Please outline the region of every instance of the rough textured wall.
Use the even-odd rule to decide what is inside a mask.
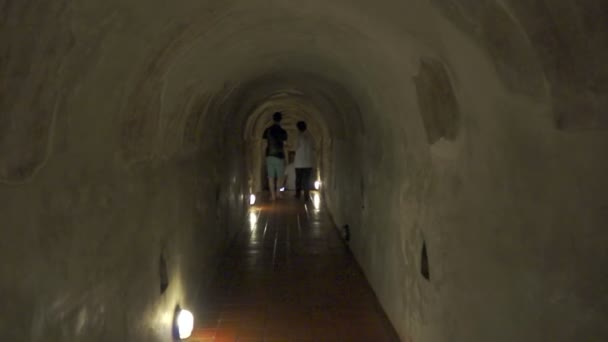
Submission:
[[[284,106],[288,110],[320,110],[312,116],[323,132],[323,179],[326,198],[337,224],[350,224],[353,250],[403,341],[605,341],[606,331],[607,196],[606,69],[606,5],[601,1],[392,1],[313,0],[299,3],[272,1],[182,1],[170,5],[162,1],[99,1],[42,3],[33,1],[1,1],[1,50],[0,149],[0,215],[2,222],[0,292],[8,309],[0,313],[0,338],[8,340],[55,341],[166,340],[169,334],[167,316],[176,304],[193,305],[213,263],[213,255],[237,223],[248,188],[245,159],[252,146],[242,146],[248,117],[260,107]],[[167,261],[169,288],[160,296],[160,255]],[[280,102],[268,97],[276,92],[288,93]]]
[[[443,1],[435,0],[434,4],[458,27],[471,36],[493,59],[497,72],[510,91],[536,97],[541,96],[546,86],[552,97],[552,108],[554,120],[557,127],[564,130],[587,130],[608,127],[608,119],[604,111],[608,104],[606,96],[608,70],[606,63],[606,33],[608,25],[605,19],[608,12],[608,6],[605,2],[592,0],[578,1],[530,1],[512,0],[504,2],[486,0],[474,2],[457,0]]]
[[[61,81],[64,75],[65,55],[73,44],[73,38],[70,34],[65,3],[57,2],[50,4],[33,4],[29,6],[20,6],[14,2],[7,1],[2,8],[0,39],[3,43],[0,68],[0,111],[0,182],[17,183],[26,180],[36,172],[47,158],[53,125],[61,98],[61,91],[64,86]],[[54,29],[46,29],[53,24]]]
[[[227,227],[216,218],[216,202],[212,195],[215,185],[200,179],[204,172],[195,160],[172,160],[170,164],[143,166],[127,171],[120,165],[81,164],[56,157],[33,182],[2,191],[2,209],[3,225],[2,258],[7,261],[2,268],[2,294],[4,307],[0,329],[2,339],[24,341],[70,341],[132,339],[169,340],[171,315],[176,304],[192,308],[206,279],[213,274],[215,254],[219,244],[227,238]],[[161,295],[160,255],[167,261],[168,289]]]
[[[221,87],[191,94],[183,107],[171,113],[162,110],[162,75],[169,64],[161,64],[162,57],[148,55],[137,43],[141,39],[127,20],[128,12],[56,3],[47,6],[37,2],[3,2],[1,58],[0,145],[0,257],[3,261],[0,267],[0,340],[20,341],[171,341],[171,321],[176,304],[198,312],[201,292],[215,272],[215,259],[240,225],[245,202],[243,146],[237,133],[206,129],[216,123],[225,104],[222,96],[227,90]]]
[[[527,26],[548,19],[530,10],[521,17],[517,15],[522,6],[505,7],[494,2],[453,4],[450,8],[443,1],[432,24],[442,38],[429,51],[422,48],[411,58],[419,66],[405,75],[398,72],[413,61],[392,61],[388,57],[373,76],[365,75],[369,97],[358,96],[364,115],[364,130],[352,141],[333,141],[333,176],[330,180],[329,201],[338,224],[350,224],[352,247],[403,340],[426,341],[562,341],[578,340],[603,341],[608,334],[603,322],[607,320],[604,271],[608,255],[601,245],[606,243],[606,180],[601,175],[608,169],[608,160],[603,156],[608,140],[602,120],[606,119],[602,94],[589,95],[589,100],[580,100],[601,84],[605,67],[576,62],[581,59],[592,61],[606,53],[605,43],[571,52],[584,38],[562,37],[558,46],[548,49],[557,65],[549,65],[545,38],[564,34],[559,19],[531,40]],[[593,39],[607,39],[606,25],[583,7],[567,1],[550,5],[584,14],[585,32]],[[589,83],[579,83],[569,76],[588,74]],[[428,279],[423,275],[423,248],[428,260]],[[467,15],[456,19],[451,11]]]

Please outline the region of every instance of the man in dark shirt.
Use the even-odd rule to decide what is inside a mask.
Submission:
[[[274,124],[266,129],[264,132],[263,137],[267,142],[266,151],[266,161],[269,186],[272,200],[276,200],[278,192],[276,187],[281,185],[284,172],[284,161],[285,157],[284,148],[284,144],[287,139],[287,133],[280,125],[282,118],[282,114],[279,112],[275,112],[273,116]]]

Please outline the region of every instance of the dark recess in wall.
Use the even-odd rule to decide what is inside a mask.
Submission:
[[[428,259],[426,243],[423,239],[423,242],[421,254],[421,260],[420,271],[422,275],[425,279],[430,280],[430,272]]]
[[[442,138],[449,140],[453,140],[458,136],[459,120],[459,110],[454,92],[450,82],[449,75],[443,64],[439,61],[433,59],[425,58],[421,60],[421,62],[418,73],[414,78],[418,99],[418,103],[426,132],[429,144],[433,144]]]
[[[350,240],[350,228],[348,224],[347,224],[343,226],[343,236],[344,240],[348,243]]]
[[[361,209],[365,209],[365,183],[363,177],[361,177],[360,182],[360,187],[361,205]]]
[[[164,255],[164,253],[161,253],[159,261],[160,261],[159,265],[160,285],[160,293],[161,295],[165,292],[169,285],[168,277],[168,273],[166,259]]]

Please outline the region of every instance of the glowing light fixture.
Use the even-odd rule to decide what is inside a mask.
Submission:
[[[190,337],[192,333],[194,325],[194,318],[191,312],[183,309],[179,311],[176,321],[178,333],[180,339],[186,339]]]
[[[314,182],[314,186],[316,190],[319,190],[321,186],[321,182],[322,181],[318,180]]]
[[[285,191],[285,187],[281,187],[279,191],[284,192]]]
[[[254,205],[256,201],[256,196],[253,194],[251,194],[250,197],[250,205]]]

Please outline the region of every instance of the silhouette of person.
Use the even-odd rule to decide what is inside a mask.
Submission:
[[[282,113],[276,111],[273,115],[273,124],[264,131],[263,138],[267,142],[265,151],[266,159],[267,173],[271,197],[274,202],[278,196],[277,187],[283,184],[284,166],[285,160],[284,144],[287,139],[287,132],[281,127],[280,123],[282,119]]]
[[[309,193],[311,188],[311,178],[314,165],[314,142],[312,137],[307,128],[307,124],[303,121],[296,122],[299,133],[297,140],[294,164],[296,171],[296,198],[300,198],[302,191],[306,202],[310,199]]]

